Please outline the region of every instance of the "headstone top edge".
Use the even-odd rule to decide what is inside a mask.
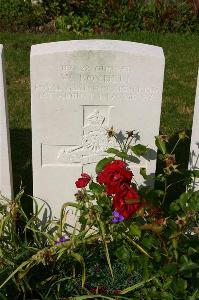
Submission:
[[[164,59],[164,55],[163,50],[161,47],[140,43],[118,40],[93,39],[88,40],[76,40],[64,41],[45,43],[33,45],[31,48],[31,56],[58,53],[64,52],[85,51],[101,51],[107,51],[126,52],[132,54],[138,54],[142,56],[146,55],[151,56],[158,57]]]
[[[0,45],[0,53],[2,53],[3,49],[3,45],[1,43]]]

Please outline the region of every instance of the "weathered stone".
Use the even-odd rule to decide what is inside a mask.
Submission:
[[[7,101],[6,88],[5,77],[4,66],[3,49],[3,45],[0,45],[0,192],[3,196],[9,198],[7,199],[12,199],[13,197],[12,171],[11,163],[10,142],[9,127],[8,116]]]

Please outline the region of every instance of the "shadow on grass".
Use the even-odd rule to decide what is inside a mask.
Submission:
[[[186,139],[180,141],[173,154],[175,154],[176,158],[176,164],[179,165],[179,170],[183,172],[184,171],[188,169],[190,150],[191,134],[191,130],[187,130],[186,132],[187,138],[184,138]],[[186,186],[184,182],[182,181],[184,177],[182,173],[175,173],[169,177],[168,184],[173,184],[173,185],[167,192],[167,196],[165,200],[165,207],[169,207],[170,203],[179,197],[186,190]],[[178,139],[178,133],[177,133],[173,135],[172,135],[167,144],[168,153],[169,152],[171,152],[175,145]],[[162,173],[162,169],[164,168],[163,162],[158,159],[157,161],[156,168],[156,175]],[[164,189],[163,184],[157,182],[156,181],[155,188],[160,189]],[[176,181],[180,181],[179,183],[174,184],[172,183],[178,182]]]
[[[10,129],[11,152],[12,162],[13,175],[14,195],[16,195],[20,190],[21,185],[24,188],[25,192],[24,196],[22,198],[22,203],[25,211],[28,212],[32,211],[32,203],[31,198],[26,195],[33,195],[32,182],[32,146],[31,129]]]

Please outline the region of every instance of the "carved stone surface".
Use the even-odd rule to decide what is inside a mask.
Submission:
[[[154,46],[122,41],[100,40],[84,40],[80,41],[70,41],[44,44],[32,46],[31,53],[31,86],[33,165],[33,185],[34,195],[48,202],[53,210],[53,215],[57,216],[61,205],[67,201],[74,201],[74,193],[76,192],[75,181],[83,171],[95,176],[95,163],[104,156],[103,150],[113,146],[112,141],[108,140],[106,130],[112,126],[118,131],[134,130],[139,131],[140,140],[137,142],[145,144],[154,149],[154,136],[158,135],[161,106],[164,71],[164,55],[161,48]],[[141,165],[147,168],[147,173],[155,173],[156,162],[155,158],[150,161],[142,160]],[[143,183],[138,167],[132,163],[132,168],[138,183]]]
[[[9,198],[7,199],[12,199],[13,197],[12,174],[11,162],[10,145],[10,140],[8,120],[7,101],[6,88],[5,83],[4,64],[3,51],[3,47],[4,46],[0,45],[0,192],[3,196]]]
[[[192,133],[191,143],[190,152],[190,158],[189,165],[190,169],[199,170],[199,69],[198,72],[198,76],[196,92],[195,103],[193,120]],[[199,188],[199,181],[198,179],[195,183],[197,188],[198,190]]]

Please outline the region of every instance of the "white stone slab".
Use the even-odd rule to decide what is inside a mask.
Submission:
[[[94,174],[94,168],[96,163],[104,154],[103,150],[109,147],[106,136],[106,129],[112,126],[119,130],[138,130],[141,138],[139,143],[143,143],[154,149],[154,136],[159,134],[159,122],[160,118],[164,70],[164,56],[162,48],[150,45],[114,40],[82,40],[80,41],[70,41],[44,44],[32,46],[31,53],[31,80],[33,167],[33,186],[34,196],[44,199],[52,207],[54,216],[58,216],[62,204],[67,201],[74,201],[75,183],[82,171]],[[148,162],[142,161],[141,165],[147,168],[147,173],[155,173],[156,160]],[[143,182],[138,173],[138,167],[133,166],[135,176],[139,183]]]
[[[192,130],[192,134],[190,150],[190,155],[189,168],[192,169],[199,170],[199,70],[198,72],[198,76],[196,92],[195,103],[193,121]],[[197,190],[199,190],[199,181],[198,179],[195,183]]]
[[[9,127],[8,116],[7,101],[6,88],[5,77],[4,66],[3,49],[3,45],[0,45],[0,192],[3,196],[8,198],[9,199],[13,199],[12,171],[11,162],[10,143]]]

